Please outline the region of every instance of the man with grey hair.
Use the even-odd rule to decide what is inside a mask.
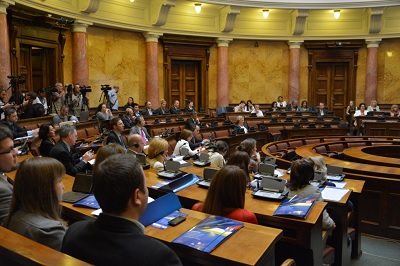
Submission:
[[[69,107],[65,105],[63,105],[60,109],[58,115],[57,113],[54,117],[53,115],[53,126],[59,126],[60,123],[63,122],[71,121],[75,123],[79,123],[79,122],[78,118],[74,116],[69,114]]]
[[[287,105],[285,110],[288,111],[298,111],[298,101],[296,100],[292,100],[291,104],[289,104]]]
[[[58,81],[55,85],[55,87],[57,90],[57,92],[53,92],[52,99],[54,103],[53,106],[56,110],[52,110],[54,114],[55,113],[58,113],[63,105],[65,104],[65,91],[63,87],[63,84],[59,82]]]
[[[0,225],[2,225],[7,216],[9,212],[12,197],[13,185],[9,182],[5,173],[13,171],[17,168],[17,158],[18,152],[15,147],[14,149],[13,136],[10,130],[4,126],[0,126],[0,188]]]
[[[2,121],[5,118],[4,113],[4,111],[8,109],[13,107],[14,105],[10,103],[6,103],[5,99],[7,92],[7,90],[3,88],[0,88],[0,117]]]
[[[78,136],[75,127],[69,125],[65,125],[60,128],[59,134],[61,138],[51,150],[50,156],[58,160],[65,166],[66,170],[66,174],[76,176],[77,172],[81,172],[85,170],[87,165],[87,162],[94,158],[94,154],[92,150],[88,151],[80,157],[79,153],[71,153],[71,146],[74,146]]]

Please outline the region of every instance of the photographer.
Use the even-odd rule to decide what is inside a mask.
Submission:
[[[82,86],[78,85],[80,84],[75,84],[73,88],[72,94],[67,98],[68,106],[70,107],[71,113],[77,117],[80,117],[80,113],[83,111],[88,111],[88,105],[89,101],[88,97],[86,93],[91,91],[90,87]]]
[[[55,115],[53,118],[53,126],[58,128],[60,123],[63,122],[72,121],[75,123],[79,123],[79,121],[75,116],[71,115],[69,115],[69,110],[68,106],[65,106],[65,105],[61,107],[59,114]]]
[[[8,109],[13,107],[14,105],[11,103],[6,103],[5,99],[7,90],[3,88],[0,88],[0,112],[1,120],[3,120],[5,118],[4,111]]]
[[[63,87],[63,84],[58,82],[58,83],[55,84],[56,92],[53,92],[52,97],[53,102],[55,110],[53,110],[53,113],[58,113],[63,105],[65,104],[65,91]]]
[[[108,92],[110,106],[112,111],[116,111],[118,112],[119,105],[118,96],[117,94],[119,90],[119,86],[115,86],[109,91]]]
[[[48,115],[48,109],[49,107],[47,103],[46,92],[47,91],[43,88],[42,88],[38,90],[38,94],[36,98],[33,102],[33,104],[39,104],[43,105],[44,111],[44,115]]]

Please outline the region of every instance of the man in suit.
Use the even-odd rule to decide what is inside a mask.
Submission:
[[[317,116],[323,116],[327,114],[328,111],[329,110],[325,108],[324,103],[320,102],[318,107],[316,111],[317,111]]]
[[[156,111],[151,108],[152,105],[151,102],[147,101],[145,103],[145,107],[141,114],[143,116],[151,116],[156,115]]]
[[[136,116],[134,116],[134,113],[132,109],[130,108],[126,108],[124,115],[122,118],[122,121],[125,127],[126,128],[130,128],[134,126],[136,122]]]
[[[298,101],[296,100],[292,100],[291,104],[289,104],[287,105],[285,110],[288,111],[298,111]]]
[[[182,114],[182,112],[179,105],[180,104],[178,100],[175,100],[172,107],[170,109],[170,113],[173,114]]]
[[[136,156],[136,154],[141,153],[145,153],[143,152],[144,148],[144,144],[142,136],[138,134],[133,134],[128,137],[128,148],[127,153]]]
[[[4,126],[0,126],[0,188],[0,224],[1,226],[8,215],[10,207],[12,196],[13,187],[11,183],[8,182],[7,177],[4,173],[11,172],[17,168],[17,158],[18,152],[16,148],[14,148],[13,137],[12,132],[8,128]]]
[[[209,140],[208,139],[204,139],[202,140],[197,138],[196,135],[200,134],[200,127],[197,125],[196,125],[192,135],[192,138],[188,141],[190,146],[191,150],[194,150],[199,147],[209,142]]]
[[[1,124],[3,124],[8,127],[11,131],[13,135],[13,139],[21,137],[30,136],[35,136],[39,133],[39,128],[32,130],[27,130],[17,125],[18,116],[17,115],[16,109],[12,108],[10,108],[5,110],[5,120],[1,121]]]
[[[186,120],[185,129],[187,129],[191,131],[194,131],[197,125],[200,125],[200,122],[198,117],[197,116],[197,112],[192,112],[190,117]]]
[[[63,125],[59,131],[60,139],[53,147],[50,152],[50,156],[60,161],[64,165],[66,169],[66,173],[75,177],[77,173],[86,170],[87,162],[93,159],[94,152],[90,150],[83,154],[81,159],[79,153],[71,153],[71,146],[74,146],[78,136],[75,127],[68,125]]]
[[[148,194],[145,178],[141,165],[133,156],[126,154],[115,154],[105,160],[96,167],[93,174],[93,188],[94,194],[103,212],[96,220],[77,222],[70,226],[64,238],[61,251],[74,257],[95,265],[182,265],[176,254],[164,244],[144,234],[144,226],[138,221],[147,206]],[[99,252],[101,250],[107,252]]]
[[[121,145],[122,147],[126,149],[126,147],[123,138],[122,133],[124,130],[124,124],[121,119],[122,118],[116,117],[112,119],[111,118],[110,124],[113,130],[111,130],[107,138],[106,144],[112,143],[116,143]]]
[[[147,143],[151,138],[147,131],[147,130],[145,127],[145,121],[143,116],[141,116],[137,118],[137,122],[136,126],[132,127],[130,131],[129,135],[135,134],[139,134],[143,139],[144,145],[148,144]]]

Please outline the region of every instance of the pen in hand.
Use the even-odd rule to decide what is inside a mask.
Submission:
[[[290,202],[295,198],[297,197],[297,194],[293,196],[288,202]]]

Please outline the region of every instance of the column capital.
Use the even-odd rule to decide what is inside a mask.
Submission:
[[[218,47],[229,47],[229,43],[234,39],[219,38],[216,40],[217,42]]]
[[[367,48],[378,48],[380,43],[383,40],[381,39],[366,39]]]
[[[304,42],[305,41],[288,41],[287,43],[289,47],[289,49],[299,49]]]
[[[0,0],[0,14],[7,14],[7,8],[11,5],[15,5],[15,1],[9,0]]]
[[[145,41],[148,42],[158,42],[159,36],[160,38],[163,34],[162,33],[146,32],[144,33],[143,34],[144,38],[145,36]]]
[[[87,31],[88,26],[94,25],[93,24],[93,23],[85,21],[77,20],[76,19],[72,27],[72,32],[77,32],[86,33]]]

